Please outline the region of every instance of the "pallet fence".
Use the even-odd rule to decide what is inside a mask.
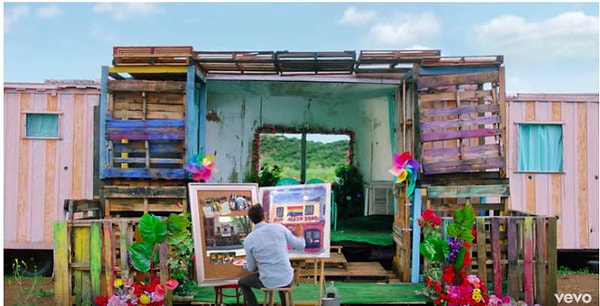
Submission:
[[[115,293],[113,285],[116,277],[124,279],[131,277],[139,281],[149,277],[148,273],[143,273],[136,271],[129,267],[126,249],[129,244],[139,239],[136,230],[140,218],[118,218],[114,219],[82,220],[54,222],[54,267],[55,301],[56,305],[93,305],[93,299],[97,296],[111,296]],[[159,246],[159,266],[152,271],[160,277],[161,283],[165,283],[168,278],[168,247],[166,241]],[[169,291],[165,296],[165,305],[172,306],[172,300]]]

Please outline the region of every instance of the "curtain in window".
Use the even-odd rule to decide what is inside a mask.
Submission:
[[[563,156],[562,124],[519,124],[518,133],[518,171],[560,172],[562,172]]]
[[[54,138],[58,137],[58,115],[54,114],[26,114],[26,137],[43,137]]]

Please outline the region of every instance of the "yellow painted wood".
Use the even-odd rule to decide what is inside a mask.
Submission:
[[[90,267],[91,289],[91,293],[92,297],[95,297],[101,295],[101,273],[102,265],[101,261],[102,245],[102,233],[101,224],[98,222],[92,222],[90,230]]]
[[[145,73],[151,74],[158,73],[187,73],[187,66],[179,66],[157,65],[153,65],[149,66],[117,66],[109,67],[108,70],[109,73],[134,73],[138,74]]]
[[[70,299],[70,291],[71,285],[68,261],[69,255],[68,231],[66,222],[54,222],[53,226],[54,228],[54,285],[54,297],[56,305],[69,305]]]
[[[74,243],[72,247],[73,249],[73,264],[74,264],[83,268],[72,271],[74,282],[73,291],[76,301],[75,300],[76,305],[91,305],[92,301],[89,270],[85,267],[89,268],[90,252],[89,243],[90,245],[90,227],[77,226],[79,227],[73,227],[73,239]]]

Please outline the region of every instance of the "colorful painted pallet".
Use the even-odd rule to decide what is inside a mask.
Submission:
[[[140,273],[130,269],[127,257],[127,252],[122,252],[135,238],[135,228],[139,222],[139,218],[125,219],[79,220],[58,222],[54,222],[54,263],[55,305],[92,305],[95,296],[112,296],[114,288],[113,286],[115,278],[144,277]],[[168,248],[166,242],[159,247],[159,269],[155,271],[163,283],[168,279],[167,256]],[[165,305],[171,305],[170,295],[166,295]]]
[[[105,132],[104,136],[106,141],[106,166],[102,174],[108,178],[120,178],[183,179],[185,175],[183,168],[185,160],[185,144],[186,132],[185,119],[186,107],[185,82],[169,81],[109,80],[107,86],[108,98],[106,109]]]

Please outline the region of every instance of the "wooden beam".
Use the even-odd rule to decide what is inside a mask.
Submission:
[[[427,187],[427,194],[429,199],[438,198],[456,198],[479,197],[505,197],[509,196],[509,190],[508,185],[473,185],[469,186],[435,186]]]
[[[185,93],[186,89],[186,83],[181,81],[158,81],[136,80],[108,80],[107,87],[108,92],[138,92],[177,93]]]
[[[471,73],[463,74],[441,75],[432,75],[420,76],[418,82],[418,89],[427,88],[434,88],[439,87],[460,85],[467,84],[472,84],[491,83],[498,82],[499,78],[499,75],[497,71],[491,72]]]

